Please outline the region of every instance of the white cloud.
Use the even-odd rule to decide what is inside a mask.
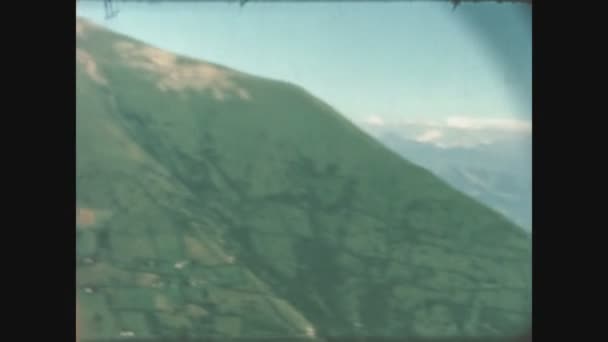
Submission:
[[[436,129],[430,129],[425,131],[421,134],[417,136],[414,140],[425,143],[426,142],[435,142],[443,136],[443,134],[440,130]]]
[[[385,124],[385,120],[379,116],[373,115],[374,116],[370,116],[365,119],[364,118],[364,123],[373,126],[384,126]]]
[[[451,148],[455,147],[470,148],[482,145],[487,145],[503,141],[514,139],[529,138],[532,131],[532,121],[513,118],[485,118],[466,116],[454,116],[443,119],[408,119],[397,121],[391,121],[375,115],[367,118],[361,122],[362,128],[377,136],[386,133],[397,134],[403,138],[423,143],[428,143],[443,148]]]
[[[456,117],[450,117],[446,119],[445,123],[448,127],[457,129],[468,130],[492,130],[510,132],[531,132],[532,128],[532,125],[530,121],[506,118],[479,118],[458,116]]]

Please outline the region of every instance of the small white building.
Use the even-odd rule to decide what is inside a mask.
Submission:
[[[180,269],[180,270],[187,266],[188,262],[189,264],[188,260],[182,260],[184,261],[179,261],[174,264],[174,266],[176,269]]]
[[[125,330],[121,331],[120,331],[119,335],[122,337],[134,337],[135,335],[136,334],[132,331]]]

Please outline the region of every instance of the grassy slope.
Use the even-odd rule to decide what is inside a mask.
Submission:
[[[77,64],[77,206],[94,209],[100,222],[78,229],[78,278],[85,336],[117,336],[121,330],[133,331],[139,336],[200,335],[300,335],[312,325],[318,335],[472,335],[509,334],[526,325],[530,318],[530,242],[526,235],[498,215],[452,189],[425,170],[407,162],[369,138],[325,104],[293,85],[235,73],[231,80],[250,94],[249,100],[229,96],[221,102],[205,90],[159,91],[156,75],[130,66],[114,49],[115,42],[132,40],[109,32],[88,28],[78,39],[78,47],[93,56],[98,71],[107,81],[107,86],[94,81],[81,64]],[[189,260],[182,270],[174,267],[175,262]],[[200,63],[179,58],[179,63]]]

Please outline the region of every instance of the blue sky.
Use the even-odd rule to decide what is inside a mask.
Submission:
[[[170,51],[220,64],[253,74],[292,82],[302,86],[329,103],[354,121],[398,122],[405,120],[446,120],[465,117],[470,121],[479,120],[496,124],[513,120],[531,120],[531,19],[525,15],[526,5],[494,4],[461,5],[453,12],[450,3],[425,2],[381,3],[285,3],[247,4],[243,9],[234,3],[182,3],[178,4],[118,3],[120,14],[110,21],[103,20],[103,3],[99,2],[79,2],[78,15]]]

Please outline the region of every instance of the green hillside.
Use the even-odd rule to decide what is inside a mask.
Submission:
[[[82,337],[89,338],[208,336],[482,336],[515,334],[528,327],[531,317],[531,242],[526,234],[499,215],[454,190],[427,171],[408,162],[370,138],[327,105],[294,85],[255,77],[223,67],[176,56],[77,19],[77,279]]]

